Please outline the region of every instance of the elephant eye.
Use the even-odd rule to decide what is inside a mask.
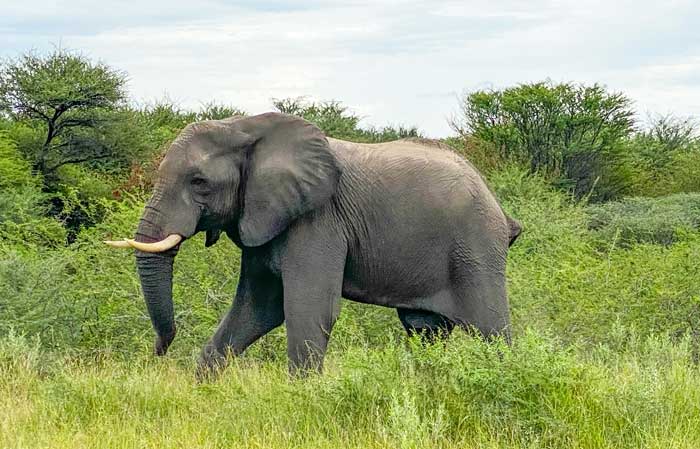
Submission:
[[[205,183],[206,185],[206,180],[202,178],[196,177],[192,179],[191,184],[195,186],[203,186]]]

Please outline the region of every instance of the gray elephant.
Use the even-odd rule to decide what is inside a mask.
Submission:
[[[521,231],[518,223],[506,216],[476,169],[445,146],[426,139],[405,139],[383,144],[358,144],[327,138],[315,125],[296,117],[273,112],[260,115],[189,124],[172,144],[160,166],[154,192],[140,220],[135,240],[105,242],[117,247],[135,247],[138,270],[147,307],[156,333],[155,354],[164,355],[176,334],[172,298],[172,270],[179,243],[201,231],[206,232],[206,246],[214,245],[223,231],[242,250],[241,273],[233,305],[203,350],[199,362],[201,371],[219,366],[227,353],[237,355],[262,336],[286,322],[290,370],[321,369],[329,337],[340,310],[340,298],[395,308],[406,331],[433,334],[440,330],[447,334],[456,325],[477,330],[486,337],[502,335],[509,340],[509,318],[505,273],[508,248]]]

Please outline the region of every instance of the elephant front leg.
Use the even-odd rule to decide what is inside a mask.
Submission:
[[[199,358],[197,373],[198,378],[208,377],[224,367],[227,354],[236,355],[243,353],[248,346],[284,322],[282,287],[281,280],[267,270],[244,258],[242,262],[241,274],[236,295],[232,307],[220,323],[216,331],[209,342],[204,347]]]
[[[292,374],[304,374],[315,371],[319,372],[322,370],[323,362],[331,332],[340,311],[340,288],[334,288],[328,285],[323,288],[314,288],[309,284],[320,281],[317,279],[310,279],[306,289],[300,284],[293,288],[287,288],[285,283],[284,309],[287,332],[287,349],[289,360],[289,369]]]
[[[321,371],[331,331],[339,314],[345,256],[343,250],[333,251],[324,246],[323,250],[298,253],[292,262],[286,262],[283,271],[284,306],[290,373],[295,374],[303,374],[313,371]]]

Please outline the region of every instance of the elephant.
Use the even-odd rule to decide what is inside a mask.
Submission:
[[[237,356],[262,336],[285,322],[290,372],[320,371],[331,331],[340,311],[340,298],[397,309],[399,319],[409,334],[447,334],[456,326],[475,330],[484,337],[501,336],[510,342],[509,315],[505,273],[508,248],[522,231],[519,223],[506,215],[476,168],[444,144],[424,138],[408,138],[380,144],[360,144],[326,137],[318,127],[303,119],[278,112],[190,123],[171,144],[158,168],[153,193],[144,210],[134,239],[104,242],[113,246],[134,248],[142,290],[156,336],[155,355],[165,355],[176,334],[172,296],[173,263],[181,242],[200,232],[206,232],[205,246],[212,246],[224,232],[241,250],[240,276],[233,304],[200,354],[198,367],[201,372],[222,367],[228,355]]]

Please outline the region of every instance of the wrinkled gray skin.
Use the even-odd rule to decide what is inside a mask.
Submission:
[[[240,354],[254,341],[286,322],[290,370],[320,369],[332,327],[338,317],[341,295],[351,300],[396,308],[406,331],[433,334],[442,329],[446,334],[456,325],[477,330],[486,337],[502,335],[509,339],[509,313],[506,292],[505,270],[508,247],[521,231],[516,221],[506,217],[475,168],[456,155],[432,141],[409,139],[371,146],[326,138],[318,128],[303,120],[282,114],[268,113],[257,116],[196,123],[188,126],[171,146],[158,171],[159,179],[139,224],[136,241],[156,242],[173,233],[187,238],[205,230],[207,247],[215,243],[223,231],[242,251],[241,274],[233,305],[203,350],[199,362],[200,374],[222,365],[225,353]],[[175,335],[172,295],[172,269],[177,247],[161,254],[137,252],[137,265],[148,310],[156,333],[155,354],[164,355]]]

